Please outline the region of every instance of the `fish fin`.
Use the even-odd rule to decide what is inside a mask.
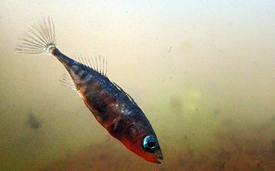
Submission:
[[[113,83],[114,85],[128,97],[130,101],[134,102],[133,103],[137,105],[133,98],[126,92],[118,85],[114,82]]]
[[[107,60],[103,57],[99,55],[100,56],[96,56],[93,58],[76,58],[76,60],[77,60],[86,66],[94,70],[95,70],[105,76],[107,75]]]
[[[117,128],[119,121],[122,120],[122,115],[123,114],[119,113],[119,117],[118,115],[112,122],[114,125],[113,131],[114,129],[114,132]]]
[[[20,53],[32,54],[51,53],[53,49],[57,48],[56,47],[55,36],[55,29],[54,24],[51,18],[49,17],[43,17],[40,21],[32,25],[32,27],[28,29],[28,31],[19,38],[19,42],[15,48],[15,50],[19,52]]]
[[[119,99],[124,99],[125,97],[129,98],[127,94],[123,92],[122,92],[120,96],[118,98],[116,103],[114,104],[116,108],[116,110],[120,111],[118,112],[118,116],[117,117],[113,119],[112,124],[114,125],[113,130],[115,131],[117,129],[119,122],[119,121],[123,119],[123,117],[125,117],[129,119],[126,112],[125,108],[125,104],[119,102],[123,101]]]
[[[79,93],[79,90],[78,92],[73,81],[68,73],[63,73],[61,78],[59,80],[62,86],[66,87],[78,93]]]

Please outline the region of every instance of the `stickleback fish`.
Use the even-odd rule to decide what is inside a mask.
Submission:
[[[77,61],[64,55],[57,47],[55,40],[55,28],[52,19],[48,17],[33,25],[21,38],[19,43],[15,49],[21,53],[36,54],[46,53],[55,56],[65,67],[73,81],[76,90],[83,100],[88,109],[92,112],[96,119],[112,136],[120,141],[131,151],[137,155],[150,162],[160,164],[163,157],[160,146],[158,142],[157,137],[149,121],[143,112],[130,95],[126,93],[123,89],[113,82],[109,80],[104,69],[102,70]]]

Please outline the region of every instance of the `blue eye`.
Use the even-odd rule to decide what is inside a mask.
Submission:
[[[158,145],[158,143],[156,137],[152,136],[146,136],[143,140],[143,149],[147,151],[148,152],[153,152],[157,149]]]

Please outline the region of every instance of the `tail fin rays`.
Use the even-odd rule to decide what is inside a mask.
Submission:
[[[50,53],[52,49],[56,47],[55,36],[55,29],[54,24],[51,18],[47,17],[48,18],[44,18],[36,24],[32,25],[32,26],[28,31],[28,32],[22,35],[22,38],[18,39],[21,41],[17,45],[15,49],[17,51],[21,53],[31,54]]]

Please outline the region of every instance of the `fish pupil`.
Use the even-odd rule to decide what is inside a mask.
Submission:
[[[148,147],[152,148],[151,149],[155,147],[155,143],[153,142],[149,142],[147,143]]]

